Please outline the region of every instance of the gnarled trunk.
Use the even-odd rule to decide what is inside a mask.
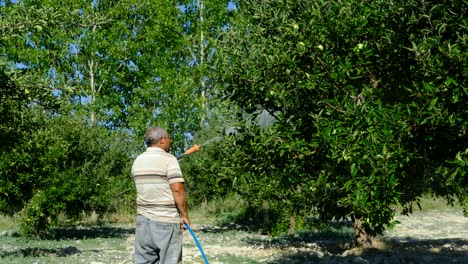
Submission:
[[[372,244],[370,237],[367,233],[363,226],[362,227],[361,217],[354,217],[353,228],[356,240],[360,246],[365,247],[370,247]]]

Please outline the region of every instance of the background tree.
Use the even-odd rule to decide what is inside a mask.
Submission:
[[[239,169],[232,176],[232,184],[255,209],[265,202],[283,211],[284,218],[274,220],[279,224],[275,228],[285,230],[290,216],[306,216],[316,213],[322,221],[351,217],[359,244],[369,243],[369,236],[382,232],[386,226],[393,225],[394,208],[401,204],[411,211],[411,205],[424,193],[443,195],[452,201],[454,196],[465,207],[467,184],[465,175],[467,140],[466,101],[466,43],[464,22],[468,6],[458,1],[444,1],[436,3],[413,1],[351,1],[345,2],[323,1],[251,1],[239,2],[239,15],[225,36],[219,50],[223,55],[217,66],[220,80],[226,84],[225,95],[249,113],[258,114],[265,110],[277,120],[272,127],[248,126],[238,130],[240,135],[234,144],[244,150],[235,158]],[[289,222],[297,225],[300,221]]]
[[[83,116],[91,124],[103,125],[112,129],[124,128],[135,130],[136,134],[141,134],[150,123],[168,127],[176,141],[175,148],[183,148],[185,133],[190,132],[197,128],[198,124],[191,121],[197,117],[200,108],[189,83],[185,81],[186,73],[183,69],[190,59],[185,53],[185,45],[182,25],[179,20],[180,10],[174,1],[122,1],[118,2],[106,1],[95,1],[88,3],[77,1],[58,2],[54,1],[22,1],[21,5],[17,4],[6,6],[8,14],[22,13],[29,14],[37,14],[36,9],[44,10],[49,13],[47,27],[42,26],[36,30],[9,39],[4,45],[6,57],[14,65],[19,65],[31,72],[37,73],[53,87],[56,95],[70,106],[70,114]]]
[[[68,117],[68,108],[57,96],[56,89],[37,71],[25,64],[11,60],[10,44],[22,36],[44,30],[50,23],[54,23],[57,14],[45,8],[30,9],[13,4],[4,4],[2,8],[2,19],[0,23],[2,46],[2,58],[0,72],[1,121],[0,126],[1,145],[0,156],[0,212],[12,215],[19,212],[21,216],[21,234],[32,236],[42,236],[49,225],[56,223],[58,214],[64,214],[71,219],[77,219],[86,214],[93,212],[101,214],[115,209],[115,200],[131,183],[128,174],[130,159],[136,145],[128,133],[107,132],[103,127],[91,126],[78,115]]]
[[[217,53],[215,45],[221,34],[229,24],[229,20],[235,8],[231,1],[222,1],[190,0],[188,1],[181,1],[181,18],[183,25],[186,47],[189,52],[188,63],[186,67],[190,75],[187,79],[192,87],[196,87],[196,92],[198,93],[200,112],[200,125],[205,127],[210,114],[210,107],[216,107],[216,103],[210,103],[217,89],[216,85],[210,73],[213,68],[213,63]]]
[[[11,212],[19,211],[27,198],[31,196],[31,188],[24,189],[14,183],[18,180],[13,178],[9,171],[15,172],[14,178],[22,178],[17,165],[23,154],[20,147],[22,142],[30,137],[39,126],[35,114],[48,110],[58,110],[58,105],[49,88],[43,83],[37,83],[34,75],[27,76],[21,72],[11,70],[5,56],[2,56],[0,60],[0,151],[0,160],[2,169],[0,173],[2,182],[0,192],[1,198],[0,202],[1,212]],[[2,19],[0,22],[0,46],[3,55],[6,53],[4,47],[6,42],[24,32],[28,30],[37,30],[46,23],[36,17],[20,16],[15,12],[11,17],[7,9],[13,3],[2,3],[5,7],[1,9]]]

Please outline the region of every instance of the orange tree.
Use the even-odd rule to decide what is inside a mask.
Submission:
[[[300,225],[304,216],[317,215],[324,221],[343,218],[352,219],[357,241],[362,244],[370,243],[369,236],[381,233],[386,227],[394,224],[394,208],[402,205],[408,211],[423,193],[445,196],[449,202],[459,201],[466,209],[468,183],[465,176],[467,157],[467,83],[468,7],[460,1],[423,2],[419,1],[308,1],[304,0],[278,1],[247,0],[238,2],[239,11],[236,19],[223,37],[219,47],[220,57],[217,67],[220,82],[225,83],[224,96],[255,117],[266,110],[276,120],[274,124],[266,127],[247,122],[238,126],[234,139],[224,143],[237,148],[225,166],[231,168],[235,164],[237,169],[230,172],[230,182],[235,191],[243,195],[251,206],[258,209],[266,203],[277,210],[278,217],[270,231],[284,231],[290,224]]]

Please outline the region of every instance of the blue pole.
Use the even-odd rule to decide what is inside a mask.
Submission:
[[[204,260],[206,264],[209,264],[207,257],[205,255],[200,243],[199,242],[195,234],[188,224],[184,223],[184,226],[188,229],[194,240]]]

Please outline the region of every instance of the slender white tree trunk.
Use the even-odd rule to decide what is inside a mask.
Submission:
[[[203,68],[205,56],[205,47],[204,30],[203,26],[204,20],[203,16],[204,14],[204,5],[202,0],[198,0],[198,5],[200,24],[200,32],[199,55],[199,66]],[[200,76],[201,99],[202,105],[201,104],[202,109],[202,113],[200,121],[200,125],[203,126],[205,121],[207,117],[208,108],[208,104],[206,96],[206,85],[205,76],[201,75],[203,76]]]
[[[96,93],[96,85],[94,73],[95,69],[94,59],[92,57],[88,62],[90,85],[91,94],[90,103],[91,108],[90,111],[90,121],[91,125],[94,125],[96,121],[95,120],[95,114],[93,108],[95,103]],[[94,25],[92,30],[92,34],[94,34],[96,29],[96,25]]]

